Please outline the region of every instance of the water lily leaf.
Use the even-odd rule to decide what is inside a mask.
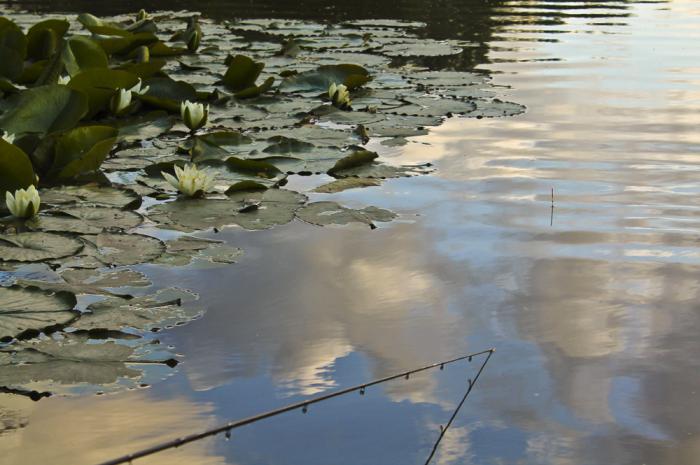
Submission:
[[[113,297],[87,306],[88,313],[85,313],[71,326],[79,330],[88,331],[101,330],[118,331],[128,328],[145,331],[158,329],[185,323],[202,314],[201,310],[190,305],[183,305],[194,300],[197,297],[188,291],[172,288],[159,291],[154,295],[127,299]]]
[[[277,176],[282,173],[276,166],[270,163],[263,161],[248,159],[243,159],[235,157],[229,157],[226,161],[227,168],[233,171],[250,174],[269,179]]]
[[[236,192],[245,191],[252,191],[265,190],[269,188],[263,184],[253,181],[241,181],[232,185],[227,189],[226,194],[228,195],[232,194]]]
[[[89,185],[83,185],[81,186],[62,186],[54,187],[41,191],[41,195],[42,203],[50,205],[62,207],[68,205],[106,207],[110,207],[126,209],[137,209],[141,204],[141,198],[137,193],[130,189],[107,186]]]
[[[0,116],[0,128],[7,132],[18,135],[33,133],[43,135],[51,132],[65,130],[74,127],[77,123],[88,111],[88,99],[84,93],[61,85],[47,85],[29,89],[10,98],[8,102],[9,110]]]
[[[242,249],[228,246],[223,242],[189,236],[182,236],[166,242],[166,252],[154,263],[172,266],[185,266],[195,261],[199,262],[204,261],[211,263],[222,263],[226,264],[235,263],[243,253]]]
[[[257,79],[265,65],[261,62],[256,62],[250,58],[244,55],[236,55],[230,60],[228,69],[223,78],[223,83],[231,90],[235,92],[239,92],[254,86]]]
[[[407,165],[395,166],[375,162],[337,170],[330,174],[334,177],[339,178],[362,178],[381,179],[392,178],[409,177],[431,173],[432,169],[430,164],[414,165]]]
[[[332,168],[328,170],[328,174],[333,175],[338,172],[373,162],[378,157],[377,153],[364,150],[358,150],[349,155],[338,160]]]
[[[152,57],[170,57],[182,55],[183,53],[187,53],[187,49],[182,47],[172,47],[160,41],[150,44],[149,47],[149,52]]]
[[[14,192],[15,190],[25,188],[36,182],[32,164],[28,156],[18,147],[0,139],[0,199],[4,200],[6,191]]]
[[[153,59],[147,62],[126,63],[118,67],[117,69],[123,70],[133,74],[142,79],[150,78],[160,72],[167,62],[164,60]]]
[[[181,200],[155,205],[148,210],[148,217],[159,225],[159,227],[187,232],[227,226],[236,224],[244,228],[253,230],[270,228],[290,222],[294,217],[294,212],[305,202],[306,197],[298,193],[282,189],[269,189],[265,191],[250,192],[246,191],[233,193],[228,200],[212,199],[195,199]],[[255,211],[243,212],[238,211],[252,203],[258,203],[259,207]]]
[[[250,145],[254,140],[244,135],[237,131],[220,131],[201,135],[190,139],[181,147],[190,154],[192,161],[197,162],[205,160],[224,160],[232,154],[241,152],[241,145]]]
[[[4,46],[14,50],[24,59],[27,55],[27,39],[20,27],[11,20],[4,17],[0,17],[0,46]]]
[[[112,208],[80,206],[72,208],[66,208],[59,211],[45,212],[27,221],[24,225],[33,230],[60,232],[69,232],[81,234],[98,234],[107,229],[114,229],[129,230],[141,224],[143,219],[140,215],[132,211]]]
[[[165,250],[165,246],[162,241],[153,237],[139,234],[131,234],[103,232],[94,236],[85,236],[86,240],[95,245],[94,256],[106,265],[115,266],[121,266],[132,265],[149,262],[158,258]]]
[[[130,143],[154,138],[166,133],[171,130],[175,122],[175,118],[164,111],[154,111],[143,115],[139,115],[131,118],[118,120],[116,126],[119,131],[118,141]]]
[[[66,33],[70,26],[68,21],[61,19],[48,19],[34,24],[27,32],[27,56],[34,60],[40,60],[49,58],[56,50],[58,46],[58,42]]]
[[[374,221],[387,222],[392,220],[397,216],[392,212],[374,207],[367,207],[361,210],[350,209],[333,202],[324,201],[311,203],[303,207],[296,212],[296,216],[302,220],[308,223],[320,226],[325,226],[333,224],[337,224],[342,225],[354,222],[364,223],[374,230],[375,226]]]
[[[31,286],[25,287],[15,285],[8,287],[0,287],[0,341],[53,327],[66,324],[74,320],[79,313],[73,310],[77,303],[76,296],[68,292],[52,292]]]
[[[99,45],[104,49],[107,54],[114,55],[126,55],[138,47],[152,44],[158,41],[158,37],[154,34],[150,32],[141,32],[137,33],[129,33],[124,36],[108,37],[98,41]]]
[[[154,107],[170,111],[179,113],[181,102],[186,100],[195,101],[197,97],[196,91],[192,85],[182,81],[177,81],[170,78],[155,77],[146,80],[145,85],[149,86],[148,92],[144,95],[139,96],[140,100]]]
[[[351,90],[358,88],[370,81],[371,77],[368,70],[361,66],[352,64],[339,64],[337,65],[324,65],[312,71],[308,71],[286,78],[282,83],[280,89],[287,92],[312,91],[323,92],[327,92],[329,87],[333,83],[346,85]]]
[[[0,44],[0,76],[9,80],[12,81],[18,80],[23,73],[24,67],[24,60],[18,51],[6,46]]]
[[[138,77],[135,75],[126,71],[103,68],[92,68],[81,72],[72,77],[67,87],[82,92],[88,97],[89,109],[86,117],[91,118],[108,107],[109,101],[117,89],[127,89],[133,87],[138,81]],[[67,86],[58,86],[65,89]]]
[[[24,232],[12,235],[8,234],[0,234],[0,261],[35,262],[60,258],[74,255],[82,250],[85,245],[79,240],[72,237],[51,233],[39,232]]]
[[[382,183],[378,180],[373,178],[356,178],[351,178],[339,179],[329,183],[316,187],[312,192],[321,193],[335,193],[351,189],[378,186]]]
[[[85,70],[92,68],[107,68],[109,62],[107,56],[101,47],[93,40],[87,37],[78,36],[74,36],[66,41],[66,45],[62,51],[62,58],[65,68],[69,75],[74,76]]]
[[[155,352],[153,345],[143,344],[138,346],[121,344],[113,341],[99,343],[79,334],[65,334],[60,338],[25,341],[0,350],[0,386],[30,391],[49,392],[64,394],[80,393],[84,394],[86,389],[96,391],[115,390],[139,384],[149,371],[162,367],[174,367],[177,363],[170,354],[159,351]]]
[[[466,115],[470,117],[481,117],[492,118],[513,116],[524,113],[526,111],[526,107],[516,103],[503,101],[498,99],[487,100],[477,99],[473,101],[477,107]]]
[[[85,292],[85,288],[111,288],[134,287],[147,287],[152,285],[151,281],[142,273],[134,270],[126,269],[105,271],[93,269],[68,269],[60,273],[60,277],[64,279],[68,284],[78,287],[84,293],[95,293],[93,292]]]
[[[58,140],[56,144],[54,161],[49,176],[61,179],[69,179],[87,172],[96,171],[104,161],[117,140],[118,130],[108,126],[84,126],[70,131],[62,135]]]
[[[392,57],[429,57],[451,55],[455,55],[461,53],[466,43],[450,40],[437,40],[426,38],[413,38],[403,37],[399,42],[389,38],[387,43],[383,44],[376,52]]]
[[[270,137],[267,141],[272,143],[262,151],[266,153],[293,155],[302,152],[309,152],[315,148],[314,144],[306,142],[296,139],[279,135]]]
[[[275,77],[269,77],[259,86],[255,85],[244,89],[235,93],[234,96],[239,99],[248,99],[257,97],[266,92],[271,88],[275,81]]]

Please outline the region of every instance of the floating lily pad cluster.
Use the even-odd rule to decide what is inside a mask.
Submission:
[[[76,388],[135,385],[143,382],[148,367],[173,367],[175,359],[145,335],[199,316],[195,296],[179,288],[145,292],[153,283],[133,266],[148,263],[164,266],[195,266],[235,263],[241,250],[190,234],[230,226],[258,231],[297,220],[319,226],[354,223],[374,228],[376,223],[392,221],[396,214],[376,207],[350,209],[328,197],[343,190],[380,185],[386,179],[430,173],[431,165],[398,165],[382,162],[377,149],[404,145],[455,114],[474,118],[511,116],[525,111],[521,105],[497,99],[488,78],[481,74],[425,69],[420,59],[459,55],[470,43],[421,37],[422,24],[386,20],[324,25],[307,21],[253,20],[217,23],[187,12],[167,12],[150,15],[141,10],[137,15],[101,18],[84,13],[75,17],[39,16],[17,12],[0,21],[0,195],[36,184],[41,196],[41,212],[25,221],[7,216],[0,224],[0,270],[6,270],[0,297],[0,388],[21,393],[74,392]],[[212,176],[211,188],[194,198],[186,198],[162,176],[192,163]],[[207,125],[194,131],[183,125],[181,112],[184,102],[205,104]],[[309,193],[284,189],[290,175],[325,176]],[[144,233],[143,224],[170,231],[168,241]],[[43,266],[41,273],[25,273],[26,266]],[[342,106],[328,88],[343,91]]]

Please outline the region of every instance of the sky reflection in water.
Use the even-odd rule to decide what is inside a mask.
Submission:
[[[55,399],[20,407],[30,422],[22,432],[0,438],[0,446],[15,463],[89,463],[180,434],[442,358],[494,346],[499,349],[440,450],[439,464],[696,464],[700,455],[700,409],[698,401],[698,293],[700,208],[697,204],[700,139],[700,53],[698,49],[700,8],[694,1],[663,3],[611,2],[592,6],[569,2],[497,2],[484,14],[490,26],[470,35],[482,41],[461,65],[480,63],[504,89],[504,97],[529,106],[527,114],[513,119],[451,120],[410,144],[387,154],[405,162],[433,162],[438,170],[433,176],[389,181],[381,187],[347,192],[338,197],[348,206],[375,205],[402,213],[400,221],[373,231],[361,227],[321,229],[298,223],[264,232],[225,231],[217,236],[247,251],[239,265],[195,272],[145,268],[155,280],[199,291],[209,311],[203,319],[161,335],[185,356],[179,374],[151,389],[101,398]],[[442,423],[446,422],[475,366],[464,365],[376,388],[362,399],[352,396],[243,430],[228,442],[217,438],[144,463],[269,464],[378,464],[423,463]],[[433,20],[433,36],[448,21],[442,16]],[[60,441],[60,430],[74,431],[72,440]],[[219,12],[221,1],[203,6]],[[551,218],[551,188],[556,206]]]

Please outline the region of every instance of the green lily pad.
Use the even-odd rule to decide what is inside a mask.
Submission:
[[[51,233],[38,232],[26,232],[15,234],[0,234],[0,261],[36,262],[66,257],[74,255],[82,250],[84,245],[80,240],[72,237]]]
[[[75,286],[81,289],[81,293],[94,293],[84,291],[88,287],[92,289],[132,287],[147,287],[152,285],[151,281],[142,273],[137,271],[128,269],[112,270],[80,269],[68,269],[60,273],[60,277],[64,279],[69,285]]]
[[[336,170],[330,174],[334,177],[339,178],[361,178],[384,179],[391,178],[410,177],[420,175],[427,174],[433,171],[431,165],[427,164],[417,165],[405,165],[397,166],[389,165],[382,163],[374,162]]]
[[[79,313],[74,311],[77,301],[75,295],[67,292],[52,292],[43,290],[37,287],[23,287],[15,285],[8,287],[0,287],[0,341],[58,326],[67,324],[76,318]]]
[[[162,228],[172,229],[186,232],[190,232],[233,225],[237,225],[249,230],[267,229],[290,222],[294,217],[294,212],[305,202],[306,197],[298,193],[282,189],[269,189],[265,191],[249,192],[236,192],[228,199],[193,199],[181,200],[155,205],[147,211],[148,217]],[[251,204],[259,204],[257,208],[251,211],[243,212],[239,211]]]
[[[352,178],[339,179],[329,183],[316,187],[312,192],[321,193],[335,193],[355,188],[374,187],[382,184],[379,180],[372,178]]]
[[[246,149],[253,141],[250,137],[244,135],[237,131],[220,131],[206,134],[189,139],[183,148],[188,151],[191,157],[192,161],[197,162],[208,160],[224,160],[233,154],[243,153]]]
[[[29,158],[21,149],[14,145],[8,143],[4,140],[0,138],[0,192],[1,200],[5,200],[5,191],[13,192],[18,189],[26,188],[36,182],[32,164]]]
[[[68,21],[61,19],[48,19],[34,24],[27,32],[27,56],[34,60],[40,60],[49,58],[57,49],[59,40],[65,35],[70,26]]]
[[[332,168],[328,170],[328,174],[333,175],[336,173],[363,165],[372,163],[378,156],[377,153],[365,150],[360,150],[354,152],[351,154],[338,160]]]
[[[119,132],[118,140],[121,142],[131,143],[155,138],[164,134],[171,130],[175,122],[175,118],[164,111],[154,111],[145,114],[125,119],[120,119],[116,122],[116,126]]]
[[[115,229],[128,230],[134,228],[142,223],[143,219],[140,215],[132,211],[112,208],[81,206],[72,208],[65,208],[59,211],[45,212],[27,221],[24,225],[33,230],[60,232],[69,232],[81,234],[98,234],[108,229]]]
[[[396,218],[396,214],[392,212],[374,207],[367,207],[360,210],[350,209],[333,202],[322,201],[311,203],[303,207],[296,212],[296,216],[302,220],[308,223],[320,226],[325,226],[333,224],[342,225],[357,222],[365,224],[369,226],[373,229],[375,228],[374,222],[388,222]]]
[[[0,350],[0,386],[28,391],[48,392],[62,394],[85,393],[86,389],[101,392],[108,390],[112,391],[138,385],[149,372],[160,367],[174,367],[177,363],[170,354],[159,351],[154,353],[154,347],[146,344],[137,346],[121,344],[114,341],[98,343],[78,334],[65,334],[60,338],[24,341],[7,348]]]
[[[126,71],[103,68],[91,68],[83,71],[72,77],[67,86],[57,86],[64,89],[69,88],[82,92],[88,99],[89,108],[86,117],[90,118],[107,109],[110,99],[118,89],[127,89],[132,87],[137,83],[139,78],[135,75]]]
[[[242,55],[236,55],[230,60],[228,69],[223,78],[223,83],[231,90],[235,92],[239,92],[254,86],[257,79],[265,65],[261,62],[256,62],[249,57]]]
[[[89,38],[80,36],[74,36],[66,41],[66,45],[63,49],[63,54],[62,59],[66,70],[70,76],[74,76],[85,70],[92,68],[107,68],[109,63],[108,58],[103,49],[93,40]]]
[[[8,102],[9,110],[0,116],[0,128],[12,134],[19,135],[33,133],[43,135],[51,132],[69,129],[75,126],[78,122],[88,111],[88,101],[85,94],[61,85],[47,85],[29,89],[10,98]]]
[[[280,89],[287,92],[312,91],[323,92],[327,92],[329,87],[332,83],[343,84],[352,90],[365,84],[371,80],[370,72],[361,66],[352,64],[339,64],[337,65],[327,65],[321,66],[315,70],[305,72],[286,78],[282,83]]]
[[[71,179],[81,174],[97,170],[105,159],[117,140],[118,130],[108,126],[84,126],[72,130],[62,135],[57,141],[55,149],[55,156],[49,176],[59,179]]]
[[[86,240],[95,246],[94,255],[96,258],[106,265],[115,266],[120,266],[133,265],[143,263],[147,263],[160,257],[165,251],[165,245],[159,239],[149,236],[138,234],[131,234],[103,232],[94,236],[85,236]]]
[[[430,57],[452,55],[462,53],[465,43],[452,40],[437,40],[425,38],[411,38],[403,37],[400,42],[388,39],[386,43],[376,50],[379,53],[392,57]]]
[[[197,297],[188,291],[172,288],[158,291],[155,295],[128,299],[114,297],[89,305],[86,312],[71,326],[78,330],[89,331],[101,330],[114,331],[120,331],[126,328],[147,331],[183,324],[202,314],[202,310],[189,305],[182,305],[194,300]]]
[[[43,203],[50,205],[62,207],[70,205],[106,207],[111,207],[125,209],[137,209],[141,204],[141,197],[132,190],[124,188],[119,188],[108,186],[88,185],[78,186],[61,186],[55,187],[41,191],[41,198]]]
[[[196,101],[197,97],[196,91],[192,85],[182,81],[177,81],[170,78],[154,77],[146,80],[144,85],[148,85],[149,89],[147,93],[138,97],[141,101],[146,103],[153,107],[179,113],[181,102],[187,100],[192,101]]]
[[[240,248],[231,247],[220,241],[216,241],[189,236],[181,236],[174,240],[166,241],[166,253],[161,256],[155,263],[172,266],[185,266],[190,264],[194,261],[207,261],[211,263],[231,264],[236,262],[243,252]]]

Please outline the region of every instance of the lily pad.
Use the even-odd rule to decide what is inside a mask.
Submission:
[[[60,277],[64,279],[69,284],[83,289],[87,287],[96,288],[111,288],[134,287],[149,287],[152,283],[143,273],[129,269],[111,270],[79,269],[68,269],[60,273]],[[81,292],[85,294],[90,292]]]
[[[55,155],[49,176],[59,179],[71,179],[81,174],[97,170],[105,159],[117,140],[118,130],[108,126],[84,126],[72,130],[62,135],[57,141],[55,148]]]
[[[32,164],[28,156],[18,147],[8,143],[4,140],[0,138],[0,195],[3,201],[5,197],[5,191],[13,192],[18,189],[23,189],[36,182]]]
[[[283,189],[269,189],[265,191],[251,192],[235,192],[227,200],[215,199],[197,199],[179,200],[153,206],[147,212],[149,218],[158,223],[159,227],[187,232],[234,225],[253,230],[266,229],[288,223],[294,218],[294,213],[305,201],[306,197],[298,193]],[[252,211],[240,212],[249,203],[259,203],[258,208]]]
[[[321,66],[315,70],[305,72],[286,78],[281,85],[281,90],[288,92],[310,91],[327,92],[329,87],[332,83],[343,84],[351,90],[359,87],[365,84],[371,80],[370,72],[362,66],[351,64],[339,64],[337,65],[327,65]]]
[[[134,228],[142,223],[143,219],[140,215],[132,211],[113,208],[95,207],[86,206],[82,207],[66,208],[60,210],[46,212],[29,220],[25,223],[27,227],[33,230],[60,232],[71,232],[81,234],[98,234],[106,230],[120,229],[127,230]]]
[[[86,236],[86,239],[95,246],[94,255],[96,258],[106,265],[115,266],[135,265],[141,263],[147,263],[158,258],[165,251],[165,247],[162,241],[153,237],[139,234],[112,233],[104,232],[93,236]]]
[[[356,188],[373,187],[378,186],[382,183],[378,180],[373,178],[356,178],[352,177],[337,180],[317,187],[312,191],[318,193],[335,193]]]
[[[202,310],[187,304],[197,297],[191,293],[180,289],[171,288],[159,291],[153,296],[137,297],[131,299],[111,298],[89,305],[86,312],[71,326],[78,330],[89,331],[101,330],[116,331],[121,331],[126,328],[147,331],[183,324],[200,315]]]
[[[175,118],[164,111],[154,111],[148,113],[125,119],[121,119],[117,121],[116,126],[119,131],[118,141],[122,142],[131,143],[154,138],[162,135],[170,131],[175,122]]]
[[[43,290],[37,287],[23,287],[15,285],[8,287],[0,287],[0,340],[4,340],[30,333],[35,333],[45,329],[67,324],[76,318],[78,314],[74,309],[77,302],[75,295],[68,292],[52,292]]]
[[[153,348],[145,344],[138,346],[121,344],[114,341],[98,343],[76,333],[59,338],[25,341],[0,351],[0,386],[30,391],[49,392],[65,394],[84,393],[86,388],[94,391],[115,390],[138,384],[146,374],[145,370],[152,370],[159,366],[173,367],[178,363],[166,354],[153,352]]]
[[[78,122],[88,111],[88,100],[85,94],[61,85],[47,85],[26,90],[10,98],[7,103],[9,110],[0,116],[0,128],[9,133],[18,135],[34,133],[41,135],[47,134],[51,132],[69,129],[75,126]]]
[[[397,216],[392,212],[374,207],[367,207],[360,210],[350,209],[333,202],[322,201],[308,204],[296,212],[296,216],[302,220],[308,223],[320,226],[325,226],[333,224],[342,225],[357,222],[365,224],[369,226],[373,229],[375,228],[374,222],[388,222],[393,220]]]
[[[42,203],[55,206],[61,206],[72,205],[100,207],[111,207],[125,209],[137,209],[141,204],[141,197],[132,190],[124,188],[118,188],[110,186],[102,186],[91,184],[79,186],[60,186],[42,190],[41,195]]]
[[[84,246],[80,240],[72,237],[58,234],[41,232],[25,232],[16,234],[0,234],[0,261],[36,262],[61,258],[74,255],[82,250]]]
[[[212,263],[230,264],[236,262],[243,252],[240,248],[231,247],[220,241],[216,241],[189,236],[182,236],[170,241],[166,241],[166,253],[161,256],[155,263],[173,266],[186,266],[196,260],[203,260]]]

